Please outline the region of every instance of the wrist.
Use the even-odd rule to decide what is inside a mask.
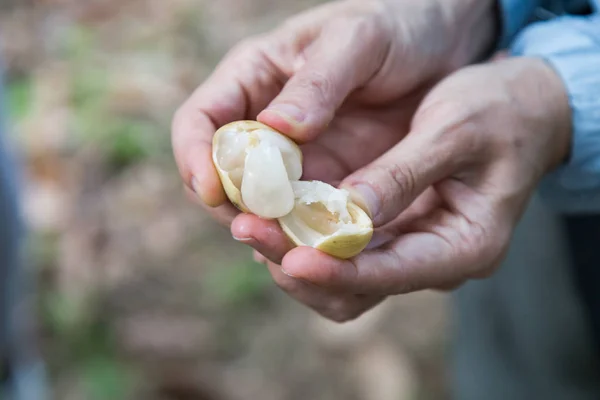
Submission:
[[[518,68],[513,72],[515,79],[511,80],[512,92],[518,106],[523,108],[525,118],[524,123],[525,128],[532,127],[530,133],[535,134],[540,147],[545,154],[542,172],[547,173],[563,164],[569,157],[571,150],[572,128],[572,113],[566,88],[560,77],[550,65],[540,58],[534,57],[519,57],[507,62],[522,64],[522,69]]]
[[[470,64],[484,60],[492,55],[496,47],[497,41],[500,35],[501,26],[500,21],[500,9],[498,5],[498,0],[437,0],[447,16],[448,26],[448,36],[454,38],[454,44],[451,52],[450,63],[451,70],[456,70]]]
[[[436,68],[435,75],[439,77],[454,72],[463,67],[490,57],[497,46],[501,31],[501,24],[499,0],[422,0],[418,1],[408,0],[345,0],[352,4],[362,7],[370,7],[384,20],[388,20],[396,35],[395,40],[405,48],[408,41],[416,39],[417,43],[408,43],[411,47],[421,48],[422,53]]]
[[[545,71],[540,74],[543,81],[548,87],[547,108],[548,118],[547,129],[551,130],[554,134],[552,138],[554,145],[548,164],[547,172],[551,171],[563,164],[570,158],[572,147],[573,126],[572,121],[573,115],[567,89],[559,75],[548,63],[541,59],[535,59],[540,66],[540,70]],[[541,96],[545,96],[542,92]]]

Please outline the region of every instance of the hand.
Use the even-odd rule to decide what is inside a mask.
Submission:
[[[416,2],[407,0],[347,0],[327,4],[294,17],[272,32],[245,41],[230,52],[211,75],[178,111],[173,122],[173,144],[176,160],[187,189],[201,199],[204,206],[217,220],[231,227],[233,236],[252,246],[275,263],[279,263],[291,246],[275,223],[262,220],[252,215],[242,215],[228,203],[211,160],[211,140],[216,128],[234,120],[256,119],[278,129],[303,145],[304,161],[304,179],[316,179],[335,184],[376,159],[402,139],[408,130],[412,115],[426,88],[447,73],[479,58],[493,41],[494,0],[425,0]],[[277,284],[287,289],[298,282],[282,274],[279,268],[271,268]],[[314,292],[296,296],[318,308],[323,303]]]
[[[503,258],[513,231],[537,184],[543,175],[567,159],[570,147],[571,121],[569,102],[560,78],[542,60],[521,58],[465,68],[444,80],[428,94],[416,112],[409,134],[393,148],[374,162],[345,179],[342,185],[354,190],[354,194],[369,210],[374,219],[377,235],[387,242],[379,248],[364,252],[350,261],[341,261],[311,248],[303,247],[292,249],[283,258],[281,270],[298,281],[294,294],[301,299],[306,281],[335,297],[336,320],[352,319],[386,296],[433,288],[451,289],[470,279],[488,277]],[[327,309],[327,304],[311,305],[318,310]]]
[[[398,103],[403,103],[410,92],[476,59],[493,40],[493,0],[428,0],[419,2],[391,0],[347,0],[330,3],[294,17],[272,32],[242,42],[228,54],[205,83],[201,85],[175,115],[172,140],[177,163],[186,186],[197,193],[206,205],[216,207],[225,204],[225,197],[210,158],[212,136],[218,127],[232,121],[246,118],[259,120],[272,125],[299,142],[308,142],[319,136],[314,146],[318,155],[307,154],[307,175],[312,175],[322,161],[337,170],[329,174],[344,178],[339,164],[348,165],[344,170],[352,170],[371,161],[401,137],[406,116],[396,117]],[[365,136],[358,141],[346,130],[358,122],[364,126],[354,130],[378,135],[377,149],[359,157],[352,153],[353,144],[365,143]],[[332,154],[331,147],[342,150],[339,155]],[[218,213],[226,220],[227,211]],[[339,139],[339,132],[343,132],[343,144]],[[381,114],[388,118],[377,118]]]

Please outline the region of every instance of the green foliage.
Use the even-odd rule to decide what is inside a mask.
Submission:
[[[76,129],[80,134],[80,140],[86,143],[92,143],[103,151],[110,167],[114,169],[119,170],[149,157],[158,155],[164,152],[163,145],[159,140],[158,128],[150,122],[142,119],[129,118],[116,115],[109,116],[104,113],[101,107],[81,107],[76,110]]]
[[[86,66],[86,68],[75,72],[71,77],[71,102],[76,111],[88,112],[89,113],[94,111],[101,112],[107,107],[106,102],[106,97],[108,85],[108,77],[106,71],[93,66]]]
[[[34,265],[38,270],[37,272],[44,273],[46,269],[50,269],[56,261],[58,254],[58,247],[59,235],[53,232],[30,232],[26,242],[26,249],[25,253],[30,264],[28,265]]]
[[[79,304],[70,300],[56,292],[51,292],[44,295],[43,310],[44,314],[43,316],[47,326],[57,335],[61,337],[69,337],[74,339],[81,331],[85,330],[86,319],[87,315],[84,304]]]
[[[8,114],[11,120],[20,121],[26,117],[30,111],[32,100],[32,90],[31,79],[24,77],[8,82],[6,91]]]
[[[261,265],[248,261],[240,261],[229,266],[215,269],[210,272],[204,280],[205,289],[208,294],[217,301],[225,305],[236,306],[247,305],[257,301],[265,293],[266,289],[272,287],[272,280],[268,270]]]
[[[84,364],[81,372],[87,397],[91,400],[118,400],[128,398],[134,379],[133,375],[129,369],[124,365],[118,362],[113,358],[98,354],[91,358]]]
[[[90,297],[85,301],[76,302],[54,291],[42,293],[40,305],[42,319],[46,328],[52,336],[61,339],[50,351],[51,371],[57,371],[75,366],[77,370],[71,371],[81,383],[86,393],[86,399],[95,400],[114,400],[127,399],[136,379],[135,371],[129,366],[119,359],[118,350],[115,343],[111,326],[104,320],[101,307]]]
[[[97,44],[93,30],[83,25],[72,25],[65,33],[65,35],[61,50],[64,56],[68,61],[76,63],[85,62],[91,58],[89,57],[93,54]]]
[[[144,121],[117,119],[113,127],[114,131],[108,132],[108,135],[111,139],[107,144],[110,157],[109,161],[112,166],[118,169],[123,168],[147,157],[157,153],[157,144],[151,140],[155,135],[150,134],[155,130],[153,126]]]
[[[126,116],[119,114],[118,110],[111,109],[109,93],[110,78],[106,69],[94,60],[90,53],[95,43],[92,36],[83,27],[72,31],[70,39],[65,46],[65,53],[67,58],[73,66],[73,73],[70,80],[71,105],[74,111],[73,130],[76,134],[80,142],[91,144],[99,148],[105,153],[109,166],[117,171],[151,156],[156,156],[165,152],[167,140],[162,140],[168,135],[162,135],[156,122],[138,117]]]

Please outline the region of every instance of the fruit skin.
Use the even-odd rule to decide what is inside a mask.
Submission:
[[[356,222],[363,226],[362,232],[354,234],[334,234],[326,238],[314,247],[314,248],[339,259],[348,259],[357,255],[363,251],[369,243],[373,234],[373,227],[372,222],[368,215],[364,210],[353,203],[349,201],[348,209]],[[296,246],[309,246],[302,242],[286,225],[280,218],[279,223],[283,231]]]
[[[336,258],[344,259],[348,259],[357,255],[363,251],[371,240],[373,233],[373,227],[372,222],[368,214],[361,207],[350,201],[348,203],[348,209],[356,222],[360,224],[363,228],[360,233],[350,234],[335,234],[325,238],[325,239],[313,247]],[[233,183],[230,178],[228,173],[221,168],[217,160],[217,153],[219,146],[219,138],[220,134],[233,128],[241,134],[246,134],[255,130],[264,129],[277,133],[290,142],[297,152],[302,163],[302,154],[298,145],[291,139],[271,127],[256,121],[246,120],[232,122],[223,126],[216,131],[213,137],[213,145],[212,158],[225,192],[229,200],[236,208],[245,213],[251,213],[242,200],[241,192]],[[279,224],[286,235],[297,246],[307,246],[307,244],[301,242],[295,234],[283,223],[281,219],[278,219]]]
[[[223,132],[231,130],[232,128],[242,134],[246,134],[256,130],[269,130],[278,134],[287,140],[296,150],[301,163],[302,161],[302,154],[300,149],[296,143],[285,135],[269,126],[256,121],[248,120],[242,120],[229,123],[219,128],[213,136],[212,145],[212,157],[213,163],[221,181],[224,190],[229,200],[236,208],[245,213],[251,213],[243,201],[240,189],[237,188],[230,179],[229,174],[220,167],[217,158],[217,154],[219,147],[219,137]]]

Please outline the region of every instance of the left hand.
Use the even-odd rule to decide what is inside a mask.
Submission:
[[[257,254],[257,259],[267,264],[276,281],[291,295],[326,317],[340,322],[355,318],[388,296],[426,289],[451,289],[470,279],[488,277],[503,259],[514,229],[540,179],[567,158],[570,146],[571,122],[569,102],[562,82],[550,67],[538,59],[516,58],[463,69],[445,79],[428,94],[414,115],[410,133],[381,157],[344,179],[341,186],[350,189],[357,200],[371,212],[376,229],[374,245],[386,243],[345,262],[308,247],[292,248],[279,229],[262,231],[270,237],[269,259],[283,259],[280,266]],[[244,232],[252,216],[241,216],[233,223],[232,232]]]

